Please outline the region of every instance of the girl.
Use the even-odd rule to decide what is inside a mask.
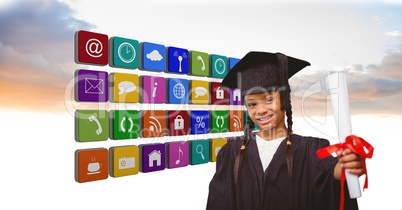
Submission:
[[[280,53],[250,52],[239,61],[229,72],[222,82],[222,86],[240,89],[248,112],[248,123],[244,132],[244,136],[228,142],[220,151],[217,157],[216,172],[210,183],[207,210],[257,210],[261,209],[280,210],[334,210],[339,208],[340,180],[342,167],[359,176],[364,173],[362,158],[346,149],[337,153],[338,158],[330,156],[320,160],[316,154],[317,150],[329,145],[329,140],[297,135],[292,133],[292,107],[290,101],[290,90],[288,79],[306,66],[311,65],[308,62],[287,56]],[[358,209],[356,199],[350,199],[346,188],[344,209]],[[254,125],[258,125],[258,130],[254,132]]]

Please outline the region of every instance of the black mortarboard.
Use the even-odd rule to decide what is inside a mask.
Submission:
[[[225,87],[235,88],[239,88],[243,96],[246,94],[259,93],[264,92],[270,89],[275,88],[287,87],[289,78],[305,67],[310,65],[310,63],[306,61],[295,58],[279,53],[257,52],[253,51],[248,53],[231,69],[223,80],[221,85]]]

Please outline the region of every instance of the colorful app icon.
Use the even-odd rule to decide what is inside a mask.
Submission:
[[[174,47],[168,47],[168,67],[167,72],[174,73],[184,74],[188,74],[189,64],[189,53],[187,49],[178,48]]]
[[[191,69],[190,67],[191,72],[189,72],[193,75],[202,76],[209,76],[210,72],[209,58],[209,54],[204,52],[194,51],[190,51],[190,56],[191,58],[190,63]]]
[[[75,72],[75,80],[76,78],[75,87],[75,97],[76,101],[83,102],[108,102],[108,73],[103,71],[96,71],[80,69]]]
[[[75,37],[75,41],[76,53],[75,59],[77,63],[91,64],[100,65],[108,65],[108,36],[104,34],[96,33],[88,31],[81,30],[76,33]]]
[[[166,82],[165,78],[161,77],[157,77],[151,76],[145,75],[147,76],[142,76],[142,80],[141,78],[143,92],[142,93],[142,102],[145,103],[165,103],[166,101]]]
[[[167,131],[166,126],[166,112],[161,110],[144,110],[146,111],[142,111],[142,129],[141,136],[145,138],[160,137],[165,136]]]
[[[191,117],[190,115],[191,123],[191,134],[204,134],[209,132],[209,112],[207,111],[191,111]]]
[[[244,131],[244,111],[242,110],[233,110],[229,111],[229,131],[232,132],[239,132]]]
[[[110,175],[110,176],[115,177],[119,177],[138,174],[140,166],[139,165],[139,149],[138,147],[133,145],[134,146],[124,146],[112,147],[109,149]]]
[[[220,87],[221,85],[221,83],[217,82],[211,82],[211,104],[216,105],[227,105],[229,100],[229,96],[228,89],[226,88]]]
[[[111,91],[112,94],[110,98],[112,102],[121,103],[134,103],[139,102],[139,76],[135,74],[116,73],[112,73],[110,76],[111,86],[113,87],[113,91]]]
[[[188,80],[184,79],[170,78],[168,80],[168,102],[174,104],[187,104],[189,101],[189,96],[188,98],[189,92],[189,84]]]
[[[167,144],[166,142],[167,154],[167,168],[176,168],[188,166],[189,162],[189,146],[188,142],[168,142]]]
[[[226,111],[218,111],[214,110],[216,111],[211,111],[211,123],[210,121],[211,129],[211,133],[217,133],[228,132],[228,112]]]
[[[233,88],[229,88],[229,99],[230,105],[243,105],[242,97],[241,94],[241,90],[236,88],[237,89]]]
[[[213,77],[220,78],[224,78],[228,72],[228,70],[227,57],[219,55],[212,54],[210,57],[211,63],[211,76]]]
[[[191,103],[196,104],[209,104],[209,83],[208,81],[192,80],[190,81],[191,89]]]
[[[140,69],[144,70],[161,71],[165,71],[166,69],[166,49],[164,45],[147,42],[141,42],[140,46],[142,50],[142,54],[140,62]]]
[[[240,59],[236,58],[229,57],[228,59],[229,61],[229,72],[234,66],[235,65],[236,65],[238,61],[239,63]]]
[[[140,125],[139,115],[139,111],[137,110],[113,110],[111,111],[112,121],[112,126],[110,138],[115,140],[126,139],[134,139],[139,137]]]
[[[140,171],[144,173],[163,170],[165,169],[165,163],[166,165],[165,158],[165,144],[161,144],[157,143],[159,144],[149,144],[141,145],[139,146],[140,152],[141,162],[140,167]]]
[[[108,139],[109,123],[109,118],[107,110],[76,110],[75,115],[75,138],[77,142],[105,141]]]
[[[208,140],[191,140],[193,141],[189,141],[190,147],[190,164],[193,165],[208,163],[210,159],[210,141]]]
[[[227,143],[227,139],[225,138],[221,138],[217,139],[212,139],[211,142],[211,162],[216,162],[216,158],[221,148]]]
[[[168,122],[169,136],[186,135],[189,133],[189,123],[190,125],[189,119],[189,115],[188,111],[184,110],[177,110],[173,111],[168,111]]]
[[[75,150],[75,180],[80,183],[98,180],[108,179],[108,150],[105,148],[96,148],[92,149]]]
[[[128,68],[133,69],[138,68],[139,64],[139,42],[136,40],[119,37],[113,37],[112,36],[111,41],[113,52],[111,57],[110,66],[117,67]]]

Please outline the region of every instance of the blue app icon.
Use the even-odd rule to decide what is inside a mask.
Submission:
[[[209,112],[207,111],[191,111],[191,134],[205,134],[209,132]]]
[[[168,47],[168,67],[167,72],[183,74],[188,74],[189,70],[189,53],[187,49],[178,48],[174,47]]]
[[[208,140],[194,140],[190,141],[190,163],[191,165],[195,165],[199,164],[208,163],[210,159],[210,141]]]
[[[240,59],[236,58],[229,57],[229,72],[231,70],[236,63],[240,61]]]
[[[189,99],[188,95],[189,91],[189,84],[188,80],[184,79],[170,78],[168,80],[168,101],[169,103],[178,104],[187,104],[189,103]]]
[[[165,71],[166,67],[166,53],[165,46],[160,44],[156,44],[147,42],[142,42],[141,45],[142,51],[142,55],[141,60],[140,69],[144,70],[161,71]]]

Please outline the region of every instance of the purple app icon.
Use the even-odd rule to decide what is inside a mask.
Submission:
[[[142,86],[143,90],[142,97],[142,102],[145,103],[165,103],[166,99],[166,82],[165,78],[161,77],[147,76],[143,76],[142,79]]]
[[[176,168],[188,166],[189,162],[189,147],[188,142],[171,142],[166,144],[168,155],[167,167],[171,169],[172,168]]]
[[[149,144],[145,145],[140,145],[141,151],[141,172],[144,172],[142,173],[157,171],[166,169],[165,168],[165,145],[163,144]]]
[[[75,93],[75,97],[77,101],[82,102],[108,102],[108,72],[99,71],[85,70],[81,69],[76,71],[75,79],[79,81],[76,81]]]
[[[230,105],[243,105],[241,94],[241,93],[240,89],[230,88]]]

